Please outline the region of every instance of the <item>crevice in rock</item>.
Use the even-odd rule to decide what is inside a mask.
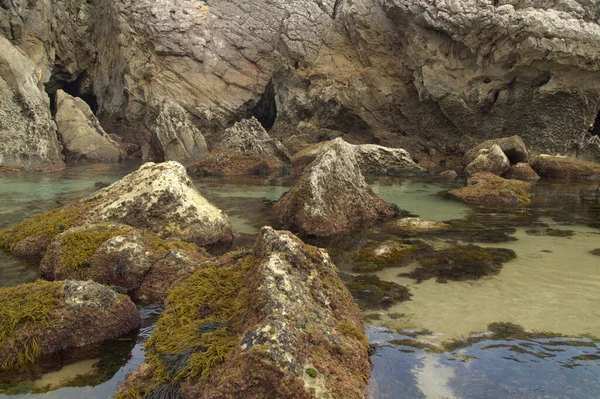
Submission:
[[[98,106],[97,99],[93,92],[91,80],[90,79],[86,72],[81,73],[74,80],[72,75],[68,72],[64,71],[62,67],[57,65],[53,70],[52,74],[49,80],[45,85],[45,90],[50,98],[50,107],[52,115],[54,116],[56,112],[56,94],[57,90],[61,89],[65,92],[74,97],[79,97],[89,105],[92,112],[96,114]]]
[[[273,127],[277,116],[277,108],[275,98],[275,92],[272,80],[267,84],[265,90],[261,97],[254,107],[250,112],[251,116],[254,116],[267,131]]]
[[[589,131],[590,132],[592,136],[600,136],[600,111],[599,111],[593,125],[592,126]]]
[[[338,13],[340,7],[343,2],[343,0],[335,0],[334,7],[333,5],[333,10],[331,18],[335,20]]]

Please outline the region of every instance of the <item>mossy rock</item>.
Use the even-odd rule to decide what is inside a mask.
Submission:
[[[531,203],[530,192],[529,194],[530,183],[517,180],[504,179],[489,172],[479,172],[468,178],[465,187],[449,191],[447,195],[451,198],[460,200],[466,203],[494,207],[513,207],[526,206]]]
[[[382,243],[374,242],[364,247],[358,251],[358,262],[354,264],[353,271],[358,272],[374,272],[388,267],[405,265],[414,259],[415,252],[419,250],[419,245],[399,242],[392,242],[388,241]]]
[[[354,297],[363,308],[386,308],[396,303],[409,300],[411,296],[409,289],[396,283],[382,280],[377,275],[362,275],[357,276],[346,282],[346,285]]]
[[[0,371],[25,369],[37,360],[40,356],[47,355],[63,349],[83,346],[104,341],[124,334],[139,326],[140,316],[135,306],[127,296],[121,295],[104,286],[91,282],[76,282],[72,281],[48,282],[40,281],[7,288],[0,288]]]
[[[243,249],[213,260],[212,264],[198,271],[171,291],[165,302],[165,308],[146,347],[146,361],[137,372],[132,373],[116,395],[117,399],[158,397],[181,394],[187,397],[233,397],[243,399],[271,397],[311,397],[310,390],[318,387],[334,397],[362,398],[370,368],[367,349],[368,343],[363,332],[358,309],[337,275],[336,270],[325,251],[305,244],[288,232],[279,232],[264,226],[251,252]]]
[[[214,150],[197,162],[187,167],[187,173],[192,176],[199,177],[215,177],[228,176],[257,175],[264,176],[282,171],[285,165],[280,159],[272,156],[260,156],[248,153],[244,153],[235,149],[223,148],[219,148]]]
[[[542,154],[533,162],[532,167],[541,177],[548,178],[553,178],[579,180],[600,181],[600,164],[592,162],[580,160],[573,158],[558,156],[553,156]]]
[[[501,269],[502,264],[512,259],[517,258],[515,252],[509,249],[495,248],[484,248],[470,244],[468,245],[460,245],[441,250],[435,251],[418,259],[420,267],[409,273],[400,274],[403,276],[414,278],[419,282],[435,277],[439,282],[444,282],[448,280],[460,281],[465,280],[475,280],[489,275],[498,274]]]

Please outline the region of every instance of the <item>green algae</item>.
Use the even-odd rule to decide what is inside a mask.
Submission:
[[[317,371],[313,368],[309,368],[306,370],[306,374],[308,375],[312,378],[316,378],[318,374],[317,375]]]
[[[20,242],[29,237],[46,240],[48,242],[55,236],[70,228],[79,224],[81,216],[85,210],[89,207],[88,205],[72,204],[41,214],[37,215],[25,221],[0,232],[0,248],[11,250]]]
[[[354,338],[360,341],[367,349],[370,348],[369,342],[365,335],[363,330],[354,324],[349,321],[344,320],[337,327],[337,329],[341,334],[345,336]]]
[[[104,242],[116,236],[125,234],[132,229],[125,227],[116,229],[109,225],[107,226],[98,226],[88,229],[80,229],[76,231],[66,232],[62,237],[60,242],[63,247],[62,254],[62,264],[65,269],[71,271],[77,271],[82,279],[84,274],[82,268],[85,263],[90,259]]]
[[[38,336],[42,329],[50,326],[53,318],[52,314],[58,305],[59,290],[63,284],[59,282],[47,282],[39,279],[37,282],[0,289],[0,347],[6,355],[0,366],[0,370],[22,369],[36,360],[40,354],[40,350],[38,342]]]
[[[435,251],[418,259],[421,266],[410,273],[404,273],[399,275],[416,279],[418,283],[435,276],[438,282],[445,282],[448,280],[460,281],[481,278],[485,276],[499,273],[503,263],[516,258],[516,254],[513,250],[498,248],[484,248],[470,244],[468,245],[461,245],[441,250]]]
[[[130,399],[142,397],[158,387],[168,383],[176,386],[191,380],[206,380],[217,365],[225,361],[239,340],[243,312],[249,305],[249,295],[245,286],[245,275],[257,260],[252,256],[246,256],[237,260],[233,265],[220,267],[212,265],[198,271],[178,287],[172,290],[166,300],[165,310],[161,316],[151,337],[146,344],[147,352],[146,361],[153,371],[152,389],[131,388],[114,396],[118,399]],[[209,324],[214,327],[204,329]]]

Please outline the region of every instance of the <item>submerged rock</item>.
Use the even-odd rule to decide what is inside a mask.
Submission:
[[[171,241],[164,240],[153,234],[136,229],[126,225],[102,223],[73,227],[56,236],[48,247],[40,264],[41,275],[50,280],[79,279],[89,280],[125,289],[133,298],[145,303],[163,301],[173,283],[189,276],[208,259],[208,255],[201,254],[198,247],[193,244],[175,240]]]
[[[600,181],[600,164],[567,157],[546,155],[544,154],[536,158],[531,167],[542,177],[547,178],[555,178],[577,180],[581,180]]]
[[[217,265],[198,271],[179,287],[170,292],[163,312],[147,345],[146,361],[120,388],[115,398],[146,397],[168,393],[186,397],[255,399],[270,398],[364,398],[370,363],[367,351],[368,343],[363,333],[358,309],[339,277],[326,251],[306,245],[290,233],[263,227],[251,253],[238,252],[225,255]]]
[[[49,106],[49,99],[43,88],[40,71],[36,69],[36,65],[0,33],[0,99],[0,138],[2,142],[0,149],[0,163],[10,167],[34,168],[46,164],[64,164],[61,145],[57,139],[56,126],[51,117]]]
[[[244,153],[231,149],[222,148],[212,151],[210,154],[199,161],[187,167],[187,172],[192,176],[204,177],[209,176],[215,177],[226,176],[251,175],[268,175],[275,172],[280,171],[284,168],[284,163],[279,159],[272,156],[259,156],[248,153]]]
[[[168,100],[163,103],[158,116],[152,128],[152,136],[151,140],[154,152],[153,159],[157,161],[175,161],[189,163],[197,160],[208,154],[208,151],[205,139],[202,134],[190,120],[189,115],[185,109],[171,100]]]
[[[429,220],[425,220],[421,218],[415,217],[407,217],[398,220],[394,222],[394,228],[409,233],[435,232],[448,229],[451,227],[449,224],[442,222]]]
[[[533,169],[528,163],[518,163],[511,166],[502,176],[503,177],[508,179],[512,179],[532,182],[536,181],[540,179],[540,177]]]
[[[376,242],[370,244],[362,248],[358,252],[358,258],[353,267],[353,272],[374,272],[389,267],[393,267],[402,266],[414,259],[414,253],[419,249],[419,245],[394,241],[389,242],[384,242],[380,243]]]
[[[501,175],[510,168],[510,162],[504,153],[498,145],[494,144],[488,148],[483,148],[478,151],[473,159],[465,168],[466,175],[472,175],[478,172],[490,172],[496,175]]]
[[[366,175],[386,175],[390,173],[397,175],[425,174],[425,170],[415,163],[408,152],[400,148],[393,148],[372,144],[354,145],[348,144],[353,150],[356,161],[362,173]],[[335,140],[319,143],[309,146],[295,154],[291,159],[292,169],[295,175],[301,174],[307,166],[313,162],[319,155],[328,150]]]
[[[34,217],[0,232],[0,247],[11,250],[17,256],[42,256],[48,245],[56,235],[72,227],[101,222],[120,223],[152,232],[163,238],[174,238],[202,245],[232,242],[234,232],[226,214],[201,196],[187,176],[183,166],[175,162],[167,162],[162,164],[146,163],[137,170],[111,185],[96,192],[91,196],[76,202]]]
[[[401,285],[394,282],[381,280],[377,275],[359,275],[346,282],[346,286],[363,309],[370,309],[387,308],[396,303],[409,300],[412,295],[407,287]]]
[[[0,371],[4,371],[25,368],[36,361],[39,357],[70,348],[81,347],[115,338],[128,332],[139,326],[141,319],[136,307],[127,296],[119,294],[109,288],[93,282],[71,281],[45,282],[41,281],[7,288],[0,288],[0,365]]]
[[[56,112],[55,119],[60,137],[64,148],[67,163],[93,162],[117,162],[126,157],[126,155],[119,145],[105,132],[87,104],[80,98],[73,97],[59,89],[56,94]]]
[[[524,206],[531,203],[530,194],[528,191],[529,183],[516,180],[509,180],[501,178],[490,172],[478,172],[467,179],[467,185],[462,188],[452,190],[448,192],[449,197],[461,200],[467,203],[481,205],[500,207],[509,207]]]
[[[378,219],[388,218],[394,216],[395,212],[392,206],[377,196],[367,184],[359,168],[353,146],[338,138],[305,169],[297,184],[275,204],[275,208],[284,226],[295,229],[310,235],[327,236],[348,231],[371,223]]]

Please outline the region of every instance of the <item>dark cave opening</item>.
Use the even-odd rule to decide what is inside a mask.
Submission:
[[[593,124],[589,131],[593,136],[600,136],[600,111],[599,111]]]
[[[81,73],[75,80],[72,80],[71,74],[64,72],[58,65],[53,71],[52,75],[49,80],[45,85],[46,92],[50,98],[50,107],[53,117],[56,113],[56,99],[55,97],[57,90],[61,89],[68,94],[74,97],[79,97],[88,104],[93,114],[94,112],[95,115],[98,107],[97,99],[93,92],[91,82],[86,72]]]
[[[277,116],[277,111],[274,86],[271,79],[267,85],[266,84],[265,90],[256,105],[251,111],[251,115],[255,117],[268,132],[273,126]]]

